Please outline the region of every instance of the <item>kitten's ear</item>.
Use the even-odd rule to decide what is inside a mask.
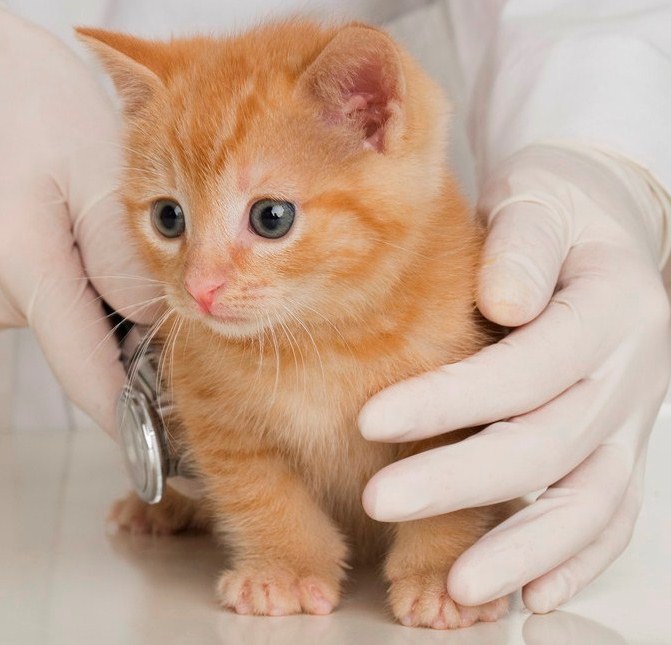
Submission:
[[[75,30],[78,37],[98,58],[111,77],[123,102],[126,113],[132,117],[153,95],[164,87],[159,75],[161,68],[161,61],[157,51],[158,47],[157,43],[136,38],[129,35],[97,29],[77,27]]]
[[[354,25],[341,29],[299,79],[298,89],[319,102],[323,114],[328,122],[355,128],[362,136],[364,146],[382,152],[389,149],[399,135],[402,127],[405,84],[401,59],[397,47],[390,37],[376,29],[358,25]]]

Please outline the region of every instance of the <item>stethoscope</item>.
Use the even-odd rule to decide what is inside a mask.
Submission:
[[[184,458],[177,454],[170,441],[166,419],[170,418],[172,407],[168,391],[159,382],[158,370],[160,354],[157,348],[149,341],[141,327],[127,323],[119,323],[116,329],[124,328],[116,334],[120,342],[122,360],[127,373],[126,381],[117,404],[116,414],[122,452],[129,477],[137,495],[146,503],[155,504],[162,499],[168,477],[178,477],[194,478],[193,472],[188,466]]]

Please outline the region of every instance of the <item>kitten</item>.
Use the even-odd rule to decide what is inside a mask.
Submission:
[[[384,556],[391,608],[397,619],[408,625],[452,628],[497,618],[507,610],[506,598],[472,608],[458,606],[447,595],[445,578],[456,557],[513,511],[511,503],[464,510],[434,518],[389,525],[373,522],[363,511],[360,494],[369,478],[384,465],[430,447],[463,439],[474,431],[455,432],[436,440],[397,445],[366,442],[357,430],[357,416],[365,401],[387,385],[470,355],[493,339],[474,305],[481,235],[445,164],[447,107],[439,89],[386,33],[362,24],[327,27],[295,20],[265,25],[230,39],[199,37],[158,42],[92,29],[78,29],[79,35],[102,60],[123,99],[127,125],[127,163],[122,191],[129,225],[152,274],[164,283],[168,308],[160,330],[185,449],[189,451],[205,484],[205,510],[233,550],[233,568],[223,573],[216,587],[220,603],[241,613],[277,615],[302,612],[326,615],[337,605],[348,562]],[[185,528],[198,513],[173,491],[158,507],[146,507],[132,496],[115,507],[117,522],[168,532]]]

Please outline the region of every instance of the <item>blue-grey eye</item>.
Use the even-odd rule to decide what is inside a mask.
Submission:
[[[262,237],[275,239],[286,235],[290,229],[294,221],[295,215],[295,207],[291,202],[268,199],[262,199],[253,204],[250,210],[250,224],[253,230]]]
[[[173,200],[165,199],[155,201],[152,211],[152,220],[155,227],[161,235],[167,238],[176,238],[182,235],[185,230],[185,219],[183,211],[180,205]]]

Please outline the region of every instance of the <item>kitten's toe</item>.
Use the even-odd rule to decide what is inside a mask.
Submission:
[[[222,606],[232,609],[240,614],[248,614],[278,616],[302,613],[321,615],[330,613],[339,602],[339,582],[329,582],[316,576],[300,577],[288,570],[268,567],[261,570],[245,568],[224,572],[217,583],[217,595]]]
[[[435,629],[453,629],[469,626],[479,621],[490,622],[495,621],[506,613],[508,608],[508,598],[502,598],[474,607],[462,606],[452,600],[447,592],[446,585],[447,573],[432,573],[410,575],[392,581],[389,591],[389,600],[393,614],[404,626],[429,627]]]
[[[508,597],[504,597],[476,606],[469,606],[457,605],[461,614],[462,622],[461,627],[469,626],[479,621],[484,622],[494,622],[508,613],[509,601]]]
[[[339,600],[339,585],[330,585],[325,581],[315,576],[310,576],[299,581],[301,605],[305,612],[316,615],[326,615],[332,612]]]
[[[154,533],[159,534],[170,533],[170,527],[162,522],[151,511],[150,506],[143,502],[135,495],[132,493],[127,496],[115,501],[109,511],[107,518],[108,524],[120,530],[127,531],[134,534],[149,534]]]
[[[279,616],[300,613],[301,609],[300,599],[296,589],[292,589],[292,576],[278,572],[268,572],[263,574],[247,570],[232,570],[222,574],[217,585],[217,595],[222,606],[232,609],[239,614],[249,614]]]

